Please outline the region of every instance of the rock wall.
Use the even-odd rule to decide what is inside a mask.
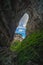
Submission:
[[[13,40],[14,36],[14,33],[20,19],[22,15],[26,12],[30,15],[30,19],[27,26],[27,35],[32,32],[38,30],[43,29],[43,0],[0,0],[0,45],[3,46],[3,45],[7,46],[5,45],[9,46],[9,43]],[[2,40],[3,40],[3,41],[2,42]]]

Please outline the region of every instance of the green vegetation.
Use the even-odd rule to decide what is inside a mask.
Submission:
[[[18,56],[17,55],[17,59],[18,65],[25,65],[26,62],[30,60],[35,60],[33,61],[39,62],[37,61],[43,62],[43,31],[37,31],[39,32],[35,32],[31,34],[24,40],[20,43],[21,42],[16,42],[10,46],[10,48],[12,51],[16,51]],[[15,46],[15,44],[16,44],[16,45]]]
[[[19,49],[21,45],[21,42],[19,41],[15,41],[15,42],[11,44],[10,49],[11,51],[15,51]]]

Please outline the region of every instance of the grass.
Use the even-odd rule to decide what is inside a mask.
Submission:
[[[25,65],[26,62],[30,60],[33,60],[38,62],[40,59],[43,63],[43,31],[37,31],[39,32],[35,32],[29,35],[26,39],[21,42],[18,41],[14,43],[10,46],[11,51],[16,51],[18,56],[17,57],[18,62],[17,60],[18,64],[19,65]]]

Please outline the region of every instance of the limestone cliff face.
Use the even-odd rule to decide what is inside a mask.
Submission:
[[[17,27],[18,23],[22,15],[26,12],[28,12],[28,14],[30,15],[30,19],[27,26],[27,36],[28,34],[36,30],[38,30],[43,28],[43,21],[42,21],[43,20],[43,0],[35,0],[35,1],[34,0],[18,0],[16,1],[16,0],[0,0],[0,36],[1,38],[0,38],[0,43],[1,43],[1,45],[3,45],[3,42],[5,43],[6,46],[6,43],[9,43],[13,38],[14,37],[14,34],[16,27]],[[28,33],[28,32],[30,32]],[[3,41],[2,41],[3,40]],[[7,45],[8,45],[8,44]]]

